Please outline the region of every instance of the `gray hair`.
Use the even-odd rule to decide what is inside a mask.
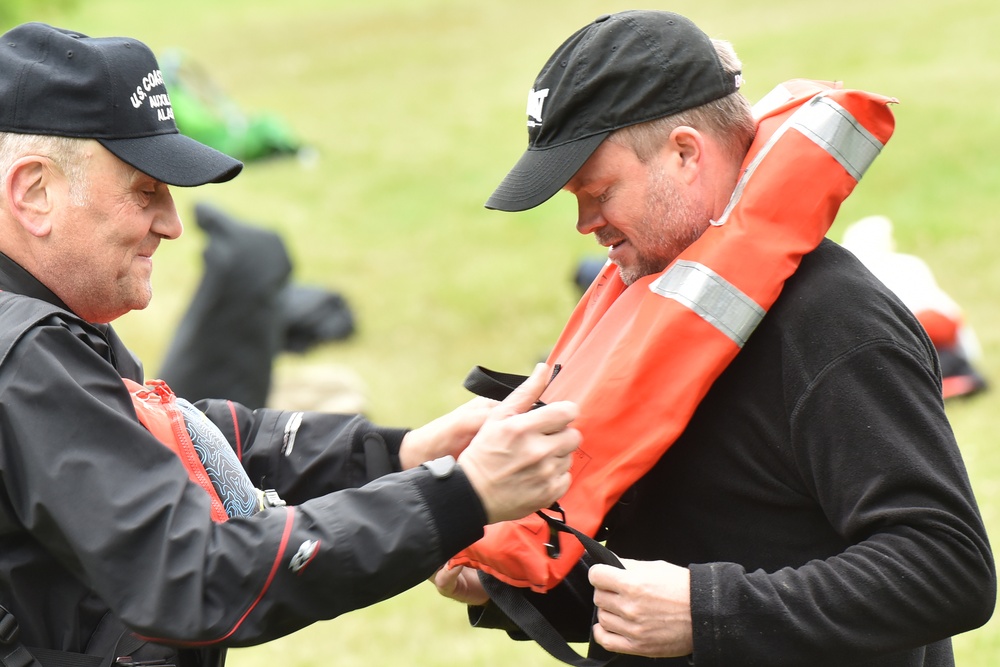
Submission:
[[[607,139],[633,150],[641,161],[646,162],[663,146],[672,131],[680,126],[690,126],[715,138],[733,159],[742,161],[755,135],[756,127],[749,101],[738,90],[729,95],[697,107],[672,115],[625,127],[611,134]],[[724,69],[736,76],[742,69],[742,64],[729,41],[712,39]]]
[[[80,138],[0,132],[0,176],[5,181],[13,165],[19,159],[28,155],[39,155],[51,159],[66,178],[70,187],[70,195],[74,204],[80,206],[87,204],[89,192],[85,178],[86,172],[86,163],[84,159],[84,152],[89,140]]]

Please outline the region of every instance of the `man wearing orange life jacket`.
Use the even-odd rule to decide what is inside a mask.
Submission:
[[[676,441],[606,517],[607,546],[625,560],[626,570],[596,564],[584,575],[579,567],[547,594],[526,594],[570,641],[591,641],[621,655],[615,665],[667,664],[724,665],[952,665],[951,636],[987,622],[996,600],[995,566],[985,530],[941,398],[940,372],[929,340],[908,309],[845,250],[825,240],[799,266],[741,350],[715,382]],[[741,67],[729,44],[711,41],[686,18],[665,12],[641,11],[604,16],[577,32],[554,53],[536,80],[528,103],[529,149],[486,203],[488,208],[515,211],[536,207],[564,188],[578,199],[577,229],[606,246],[623,282],[629,286],[663,270],[725,213],[756,125],[749,105],[737,89]],[[435,579],[441,593],[469,603],[474,625],[518,631],[488,600],[470,568],[441,571]],[[633,408],[619,419],[656,419],[643,410],[649,399],[636,395]],[[591,629],[591,600],[598,609]]]

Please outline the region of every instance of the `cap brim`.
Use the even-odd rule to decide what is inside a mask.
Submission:
[[[565,144],[544,149],[528,149],[505,177],[485,204],[486,208],[514,212],[530,209],[546,201],[563,188],[593,153],[610,132],[604,132]]]
[[[224,182],[233,179],[242,169],[243,163],[223,153],[179,133],[169,133],[138,138],[118,139],[97,139],[100,143],[118,158],[142,172],[169,185],[185,187]]]

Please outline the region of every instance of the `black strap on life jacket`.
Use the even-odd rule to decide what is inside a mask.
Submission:
[[[504,400],[512,391],[526,380],[527,376],[496,371],[480,366],[475,366],[467,375],[463,383],[463,387],[480,396],[500,401]],[[550,381],[560,372],[561,364],[554,364]],[[545,405],[540,400],[533,405],[533,409]]]
[[[528,599],[524,589],[509,585],[480,570],[478,574],[483,586],[493,603],[530,638],[537,643],[552,656],[574,667],[603,667],[613,661],[616,656],[591,640],[588,657],[580,656],[554,626]],[[586,550],[584,561],[587,565],[603,564],[624,568],[617,556],[601,543],[566,523],[561,509],[557,503],[547,510],[537,512],[549,526],[549,539],[545,546],[550,558],[560,558],[559,535],[565,533],[579,540]],[[465,388],[478,395],[497,400],[503,400],[515,388],[525,380],[526,376],[495,371],[477,365],[468,374],[463,384]],[[558,371],[558,365],[553,371],[553,377]],[[596,607],[592,621],[596,622]]]
[[[595,642],[591,641],[587,657],[581,656],[567,641],[554,626],[528,599],[524,589],[511,586],[484,572],[479,572],[480,580],[493,603],[527,635],[552,656],[574,667],[604,667],[613,661],[617,655],[606,650]],[[587,535],[568,525],[563,521],[541,511],[537,513],[547,521],[553,534],[568,533],[580,541],[585,548],[587,556],[584,560],[590,565],[599,563],[624,568],[617,556],[603,545]],[[591,622],[596,623],[596,607]]]
[[[509,373],[505,373],[489,369],[482,366],[476,366],[470,370],[463,383],[464,388],[478,395],[500,401],[504,400],[510,393],[514,389],[527,379],[527,376]]]

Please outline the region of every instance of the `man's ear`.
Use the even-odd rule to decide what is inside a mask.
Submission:
[[[699,131],[691,127],[682,125],[677,127],[671,132],[668,144],[675,153],[674,160],[680,176],[686,183],[691,184],[697,178],[705,153],[705,139]]]
[[[57,179],[62,178],[49,159],[39,156],[25,156],[16,161],[12,166],[4,185],[4,195],[8,208],[12,215],[29,234],[38,237],[47,236],[51,230],[51,214],[55,205],[55,192],[53,188]]]

